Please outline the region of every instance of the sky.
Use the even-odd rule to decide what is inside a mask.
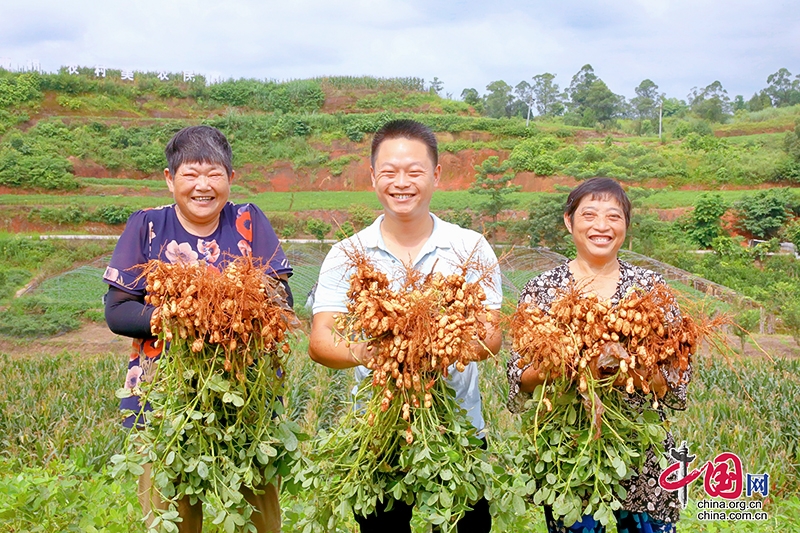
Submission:
[[[17,69],[34,62],[50,73],[68,65],[142,71],[194,72],[209,77],[283,80],[335,75],[356,76],[439,78],[444,84],[443,93],[458,99],[465,88],[475,88],[482,95],[490,82],[501,79],[513,86],[545,72],[556,74],[555,82],[564,90],[583,65],[589,64],[613,92],[632,98],[641,80],[652,79],[666,96],[685,99],[692,89],[720,81],[731,98],[740,93],[747,98],[767,85],[767,77],[781,68],[800,75],[800,0],[519,0],[402,0],[214,0],[30,0],[26,1],[0,0],[0,66]]]

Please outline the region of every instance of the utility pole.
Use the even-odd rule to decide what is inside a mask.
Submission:
[[[662,127],[663,105],[663,99],[664,95],[662,95],[659,99],[659,141],[663,140],[662,139]]]
[[[527,118],[526,121],[526,129],[527,127],[528,129],[530,120],[531,110],[534,100],[532,97],[528,104]]]

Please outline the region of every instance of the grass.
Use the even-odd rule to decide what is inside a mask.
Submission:
[[[347,211],[353,204],[362,204],[377,210],[382,208],[373,191],[317,191],[271,192],[256,194],[247,193],[245,189],[233,186],[231,200],[238,203],[252,202],[268,213],[284,212],[288,213],[323,210]],[[88,209],[122,204],[138,209],[173,203],[173,199],[167,194],[160,196],[113,195],[99,196],[76,194],[35,194],[27,195],[5,194],[0,196],[0,206],[55,207],[65,207],[75,205]],[[757,190],[677,190],[666,188],[653,190],[653,194],[637,200],[637,207],[659,209],[667,209],[693,206],[699,193],[710,192],[721,195],[726,202],[730,203],[758,192]],[[471,208],[475,206],[476,197],[467,190],[457,191],[438,191],[432,196],[431,209],[435,212]],[[519,192],[512,197],[517,200],[516,209],[524,209],[538,197],[556,193]],[[135,182],[141,188],[142,180],[119,180]],[[161,186],[154,186],[152,190],[162,190]]]

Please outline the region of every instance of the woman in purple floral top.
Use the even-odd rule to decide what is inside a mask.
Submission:
[[[169,166],[164,172],[166,181],[175,201],[172,205],[138,211],[129,218],[104,275],[104,281],[110,286],[106,298],[106,321],[114,333],[134,338],[124,386],[131,390],[149,378],[151,367],[163,350],[150,330],[150,320],[155,308],[144,301],[146,280],[138,277],[142,269],[136,267],[154,259],[175,263],[203,261],[213,268],[222,269],[230,256],[250,255],[261,260],[271,276],[280,279],[287,294],[287,303],[291,306],[291,294],[287,280],[292,271],[273,229],[263,212],[253,204],[236,205],[228,201],[230,186],[235,174],[231,166],[231,148],[225,136],[217,129],[207,126],[193,126],[176,133],[165,149]],[[248,500],[259,512],[253,514],[253,521],[259,532],[280,531],[280,511],[276,487],[269,485],[260,495],[245,493]],[[178,509],[183,519],[178,530],[199,533],[202,529],[202,509],[183,500]],[[147,517],[151,507],[163,508],[164,504],[151,490],[149,471],[140,477],[139,498]],[[138,396],[133,395],[121,400],[121,409],[136,412],[137,423],[144,423],[142,414],[149,406],[141,406]],[[133,427],[135,416],[131,415],[124,422],[125,427]]]
[[[564,221],[574,240],[577,252],[576,259],[541,274],[528,282],[520,295],[520,303],[534,303],[547,311],[559,292],[574,283],[586,293],[593,292],[602,300],[609,299],[616,304],[634,287],[650,290],[656,284],[665,282],[661,276],[651,271],[618,260],[617,254],[624,241],[630,220],[630,200],[616,181],[606,178],[593,178],[582,183],[570,193],[565,208]],[[673,532],[681,510],[676,493],[665,491],[658,485],[660,453],[649,448],[643,468],[637,474],[622,484],[628,492],[621,509],[615,513],[618,533],[650,533]],[[536,386],[542,383],[538,369],[530,365],[523,368],[517,366],[520,355],[512,351],[508,366],[509,391],[508,406],[512,412],[521,412]],[[664,396],[661,403],[676,409],[685,409],[687,384],[691,377],[691,366],[683,375],[659,374],[650,384],[651,389]],[[566,525],[553,518],[551,509],[544,507],[548,532],[601,533],[605,528],[589,515],[574,524]],[[626,396],[627,402],[636,408],[648,401],[637,392]],[[674,308],[667,312],[667,319],[678,319],[678,309]],[[674,438],[667,432],[665,450],[674,446]]]

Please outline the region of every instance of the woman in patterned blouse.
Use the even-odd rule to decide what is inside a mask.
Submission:
[[[564,222],[574,241],[577,251],[576,258],[536,277],[527,283],[520,296],[520,302],[534,302],[544,310],[548,310],[559,291],[574,283],[585,293],[594,293],[602,300],[609,299],[616,305],[633,286],[649,290],[656,284],[665,282],[660,275],[648,270],[619,260],[617,254],[625,239],[630,220],[631,203],[618,182],[608,178],[592,178],[582,183],[569,194],[564,210]],[[680,509],[677,493],[663,490],[658,483],[659,474],[658,455],[650,448],[639,474],[622,483],[627,492],[622,509],[615,513],[619,533],[674,532]],[[513,412],[521,412],[535,387],[542,383],[538,369],[530,365],[518,369],[519,354],[512,352],[508,366],[509,392],[508,407]],[[662,403],[676,409],[685,409],[686,387],[690,377],[690,369],[683,375],[656,374],[649,387],[664,399]],[[568,526],[553,518],[550,507],[544,507],[548,532],[601,533],[605,528],[590,516],[584,516],[580,521]],[[647,400],[635,392],[625,397],[629,404],[638,407]],[[668,432],[664,445],[667,450],[674,445],[674,438]],[[677,319],[677,307],[669,312],[667,318]]]

